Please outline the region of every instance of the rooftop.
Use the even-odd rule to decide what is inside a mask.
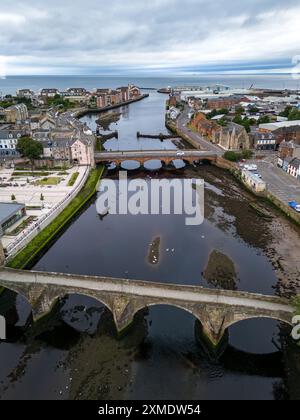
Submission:
[[[16,203],[0,203],[0,224],[2,224],[4,223],[11,218],[14,214],[20,210],[22,210],[25,206],[24,204]]]
[[[263,124],[258,125],[260,129],[264,129],[272,131],[282,128],[289,127],[300,126],[300,120],[297,120],[293,121],[275,122],[271,123]]]

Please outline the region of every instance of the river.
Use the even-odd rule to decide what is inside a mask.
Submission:
[[[81,296],[68,296],[61,304],[59,312],[52,314],[46,325],[38,326],[22,334],[15,328],[10,330],[11,340],[0,344],[0,397],[4,399],[115,399],[293,399],[300,396],[299,361],[294,347],[288,338],[289,329],[272,320],[263,319],[240,322],[229,329],[229,346],[219,359],[208,358],[196,339],[194,317],[180,309],[165,306],[153,307],[138,314],[133,326],[123,339],[117,338],[111,314],[100,303]],[[265,205],[272,218],[266,220],[249,207],[249,202],[256,199],[244,190],[230,174],[208,165],[183,167],[183,163],[178,161],[175,168],[160,169],[160,162],[148,162],[147,169],[137,168],[132,162],[123,169],[134,169],[129,172],[130,178],[142,178],[150,182],[151,178],[169,179],[200,178],[205,180],[205,222],[197,227],[185,226],[183,216],[107,216],[101,219],[96,211],[95,199],[90,203],[44,254],[33,268],[41,270],[108,276],[224,288],[270,294],[276,294],[278,290],[289,293],[289,279],[293,280],[293,272],[280,272],[277,261],[286,261],[281,266],[288,267],[289,257],[298,240],[299,231],[275,210]],[[165,96],[151,91],[150,98],[120,109],[120,119],[109,126],[110,131],[118,130],[119,138],[104,143],[107,150],[183,148],[184,144],[179,142],[137,139],[136,133],[166,133],[164,122]],[[15,307],[11,311],[11,318],[20,317],[16,326],[24,324],[31,308],[18,296]],[[82,118],[95,130],[96,114]],[[117,182],[117,172],[112,170],[105,175]],[[282,246],[283,236],[289,237],[289,242]]]

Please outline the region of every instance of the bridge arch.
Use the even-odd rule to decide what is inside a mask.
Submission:
[[[4,292],[7,291],[9,291],[17,295],[22,297],[31,308],[32,306],[32,304],[30,300],[30,297],[27,292],[16,286],[12,285],[7,286],[7,285],[0,284],[0,287],[2,287],[4,288]]]
[[[155,302],[152,303],[136,306],[133,314],[133,318],[141,311],[142,311],[148,308],[163,306],[171,308],[175,308],[183,311],[192,315],[195,319],[200,321],[195,313],[190,309],[184,306],[177,303],[156,302]]]
[[[239,319],[232,320],[231,322],[226,323],[226,329],[230,328],[231,326],[235,325],[244,321],[250,320],[267,319],[268,319],[283,323],[291,327],[293,326],[292,322],[289,320],[283,317],[277,316],[279,315],[274,316],[270,314],[271,315],[246,315],[242,317]]]

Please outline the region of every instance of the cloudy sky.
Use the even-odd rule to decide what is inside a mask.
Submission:
[[[10,74],[118,74],[125,72],[134,74],[141,73],[160,74],[166,72],[176,74],[207,72],[286,72],[292,68],[292,57],[300,54],[300,0],[214,0],[53,0],[49,1],[41,0],[2,0],[0,12],[0,72]]]

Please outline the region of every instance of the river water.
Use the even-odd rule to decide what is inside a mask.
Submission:
[[[289,330],[274,320],[261,319],[242,322],[230,328],[228,347],[219,359],[210,358],[196,340],[195,318],[182,310],[165,306],[153,307],[139,313],[132,328],[124,338],[118,340],[111,314],[100,303],[81,296],[67,296],[45,325],[36,326],[22,334],[15,328],[9,329],[10,341],[0,343],[0,398],[69,399],[277,399],[298,398],[300,385],[295,364],[300,365],[295,349],[288,339]],[[185,226],[184,216],[107,216],[101,219],[97,213],[94,199],[45,253],[33,268],[39,270],[86,274],[223,288],[270,294],[276,294],[281,277],[275,264],[276,260],[284,257],[276,247],[276,237],[283,230],[298,238],[299,232],[273,209],[266,208],[275,219],[264,219],[249,207],[249,199],[254,200],[228,173],[208,165],[182,168],[183,163],[178,161],[175,168],[160,169],[160,162],[146,163],[147,169],[137,168],[132,163],[124,164],[124,169],[132,169],[128,177],[138,179],[165,178],[169,179],[200,178],[205,180],[205,222],[197,227]],[[111,124],[109,130],[119,132],[119,139],[108,140],[104,145],[107,150],[183,148],[184,144],[179,142],[137,139],[136,133],[165,133],[164,120],[165,96],[151,92],[149,99],[121,108],[119,121]],[[8,312],[19,327],[26,321],[30,308],[21,298],[12,296],[16,305]],[[92,115],[82,118],[95,130],[97,116]],[[106,176],[117,181],[117,171],[107,171]],[[3,308],[11,295],[7,292],[0,300]]]

